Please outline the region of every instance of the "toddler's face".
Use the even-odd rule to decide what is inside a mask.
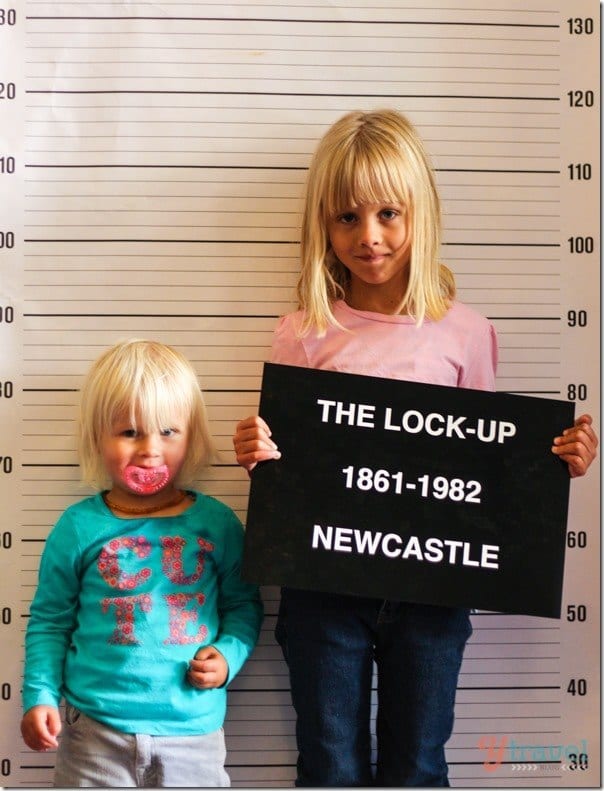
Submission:
[[[110,430],[103,435],[100,448],[104,463],[114,487],[135,498],[149,496],[173,487],[186,458],[188,441],[187,422],[178,416],[163,429],[146,429],[137,414],[135,427],[128,416],[119,417],[114,422]]]

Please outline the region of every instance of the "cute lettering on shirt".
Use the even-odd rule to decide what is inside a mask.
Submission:
[[[122,566],[127,565],[123,559],[124,553],[133,555],[135,560],[143,561],[151,556],[152,544],[143,536],[125,536],[110,540],[102,549],[97,560],[97,567],[105,583],[112,589],[126,592],[132,591],[153,577],[154,570],[146,565],[134,573],[126,571]],[[161,596],[161,603],[167,610],[167,634],[163,642],[167,644],[178,645],[203,642],[208,633],[207,626],[200,622],[201,609],[205,601],[205,596],[198,592],[175,591]],[[160,536],[161,571],[154,572],[163,574],[174,585],[189,587],[199,582],[204,572],[206,554],[214,550],[214,544],[201,538],[196,539],[195,565],[193,569],[185,569],[184,557],[188,541],[180,536]],[[151,592],[129,595],[104,597],[101,601],[102,612],[115,618],[115,628],[107,642],[120,645],[140,645],[136,635],[136,614],[151,612],[158,597]]]

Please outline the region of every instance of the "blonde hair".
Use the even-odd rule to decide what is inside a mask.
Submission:
[[[401,295],[401,311],[412,315],[419,326],[426,317],[437,321],[444,316],[455,293],[454,279],[450,270],[439,262],[441,220],[439,199],[428,156],[414,127],[404,116],[392,109],[367,113],[351,112],[339,119],[321,139],[310,164],[307,180],[301,239],[301,273],[298,283],[298,299],[306,315],[300,332],[304,334],[314,327],[322,336],[329,324],[338,325],[332,310],[333,301],[344,298],[349,276],[348,271],[331,250],[327,229],[328,220],[339,212],[367,203],[400,203],[406,207],[410,240],[409,282],[406,293]]]
[[[105,488],[107,476],[100,452],[100,441],[116,420],[128,415],[134,429],[138,415],[144,430],[160,430],[169,427],[176,416],[186,421],[188,429],[188,443],[186,457],[178,479],[178,485],[190,484],[203,467],[211,463],[218,456],[210,433],[205,404],[194,369],[186,358],[172,347],[151,340],[129,339],[117,344],[102,354],[93,364],[86,377],[81,392],[78,434],[78,448],[83,482],[97,489]]]

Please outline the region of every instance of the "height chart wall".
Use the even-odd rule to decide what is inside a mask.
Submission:
[[[259,380],[277,316],[293,308],[301,191],[311,151],[326,127],[347,110],[392,106],[409,114],[428,143],[444,203],[444,259],[456,273],[461,299],[492,319],[500,337],[499,391],[577,401],[577,412],[590,411],[599,425],[599,4],[593,0],[383,0],[298,0],[220,3],[194,2],[0,0],[0,568],[0,776],[4,786],[50,786],[54,756],[24,749],[19,736],[23,638],[44,540],[62,509],[86,493],[79,484],[73,422],[82,377],[93,358],[114,341],[128,336],[151,337],[176,345],[195,362],[223,458],[199,486],[227,502],[245,519],[248,478],[235,464],[230,439],[237,420],[257,410]],[[452,783],[459,786],[593,786],[599,784],[599,474],[596,464],[587,478],[572,482],[563,612],[560,621],[477,612],[460,680],[455,731],[448,749]],[[267,616],[259,648],[231,691],[227,730],[229,771],[235,786],[291,786],[296,752],[286,672],[272,637],[279,592],[266,590]]]

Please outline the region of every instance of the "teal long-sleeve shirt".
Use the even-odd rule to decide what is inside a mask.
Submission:
[[[193,505],[174,517],[117,518],[107,507],[100,493],[67,508],[49,535],[41,561],[38,587],[32,605],[27,632],[23,703],[24,711],[38,704],[57,706],[62,697],[92,718],[123,732],[162,735],[191,735],[209,733],[221,727],[226,713],[226,687],[244,664],[257,640],[262,619],[262,606],[257,588],[239,579],[244,528],[230,508],[215,499],[195,491]],[[185,680],[190,658],[204,645],[213,645],[225,656],[229,670],[227,682],[221,689],[198,690]]]

